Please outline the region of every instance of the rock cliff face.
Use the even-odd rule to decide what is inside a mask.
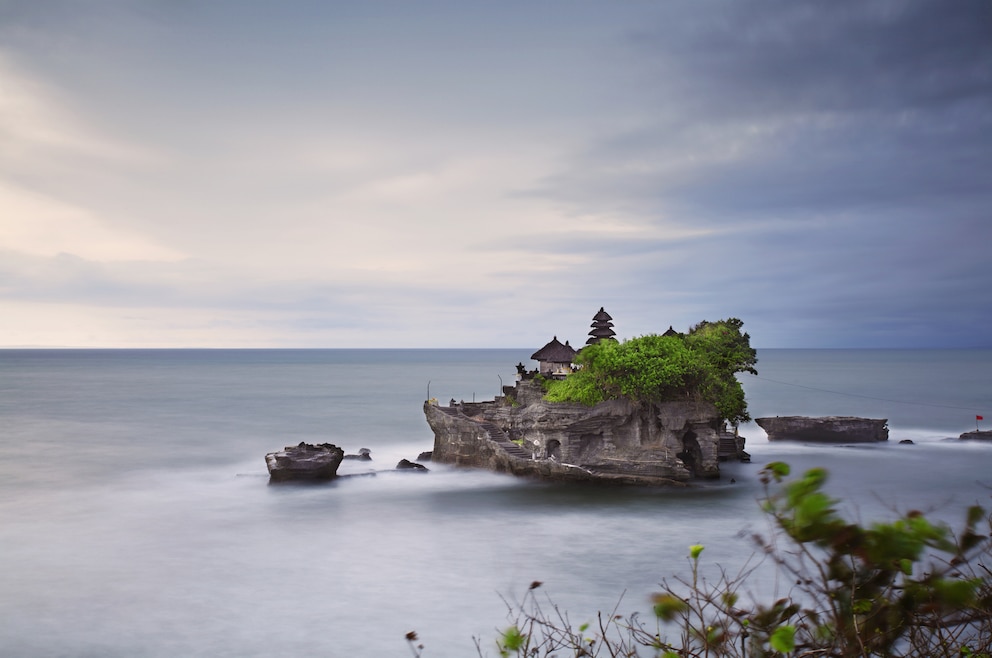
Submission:
[[[560,481],[592,481],[657,485],[682,484],[694,477],[709,478],[720,477],[718,463],[722,424],[718,411],[709,403],[688,401],[672,402],[656,405],[636,405],[624,400],[608,401],[590,408],[577,404],[551,403],[543,401],[540,386],[524,380],[513,389],[513,400],[443,406],[428,402],[423,409],[435,436],[432,461]]]
[[[860,443],[888,441],[887,419],[875,419],[841,416],[817,417],[783,416],[777,417],[756,418],[755,422],[766,431],[769,441],[784,440],[837,443]]]

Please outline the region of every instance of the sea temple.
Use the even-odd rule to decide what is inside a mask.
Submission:
[[[748,460],[743,438],[728,430],[717,409],[708,402],[690,397],[673,401],[647,404],[619,398],[588,406],[579,403],[546,401],[543,380],[565,378],[575,370],[576,349],[555,337],[530,357],[538,364],[532,371],[518,363],[515,385],[502,387],[502,395],[491,401],[466,403],[451,401],[447,407],[432,399],[424,404],[424,414],[435,436],[432,461],[554,481],[587,482],[644,485],[684,485],[694,478],[719,478],[719,462],[728,459]],[[602,307],[594,316],[586,345],[616,338],[611,316]]]

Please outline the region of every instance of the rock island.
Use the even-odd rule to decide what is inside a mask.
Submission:
[[[432,461],[560,482],[588,482],[645,485],[684,485],[696,478],[719,478],[719,462],[729,459],[748,460],[743,438],[727,426],[748,419],[742,390],[733,375],[740,370],[752,371],[756,358],[738,319],[699,324],[683,335],[670,327],[666,334],[647,336],[620,343],[616,340],[611,317],[602,307],[593,319],[586,346],[579,351],[555,338],[531,356],[539,365],[531,370],[518,363],[515,385],[502,387],[502,395],[491,401],[442,405],[433,398],[424,403],[424,414],[435,436]]]

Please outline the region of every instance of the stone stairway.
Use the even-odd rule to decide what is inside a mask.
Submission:
[[[729,432],[721,432],[718,437],[719,438],[718,451],[718,459],[722,461],[731,460],[746,462],[750,462],[750,455],[743,450],[743,440],[739,440],[737,436]]]
[[[510,441],[506,433],[492,422],[484,421],[479,423],[482,428],[486,430],[490,438],[506,452],[511,455],[520,458],[529,460],[533,456],[520,446]]]
[[[469,420],[477,424],[486,431],[489,438],[508,454],[515,457],[528,460],[532,459],[532,454],[525,450],[520,446],[510,441],[508,435],[496,425],[489,421],[478,421],[465,415],[458,410],[450,407],[442,407],[438,406],[438,409],[447,415]]]

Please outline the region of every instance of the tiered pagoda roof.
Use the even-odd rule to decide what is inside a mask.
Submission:
[[[599,311],[593,318],[592,327],[586,344],[593,344],[605,339],[615,340],[616,333],[613,329],[612,317],[601,307]]]

